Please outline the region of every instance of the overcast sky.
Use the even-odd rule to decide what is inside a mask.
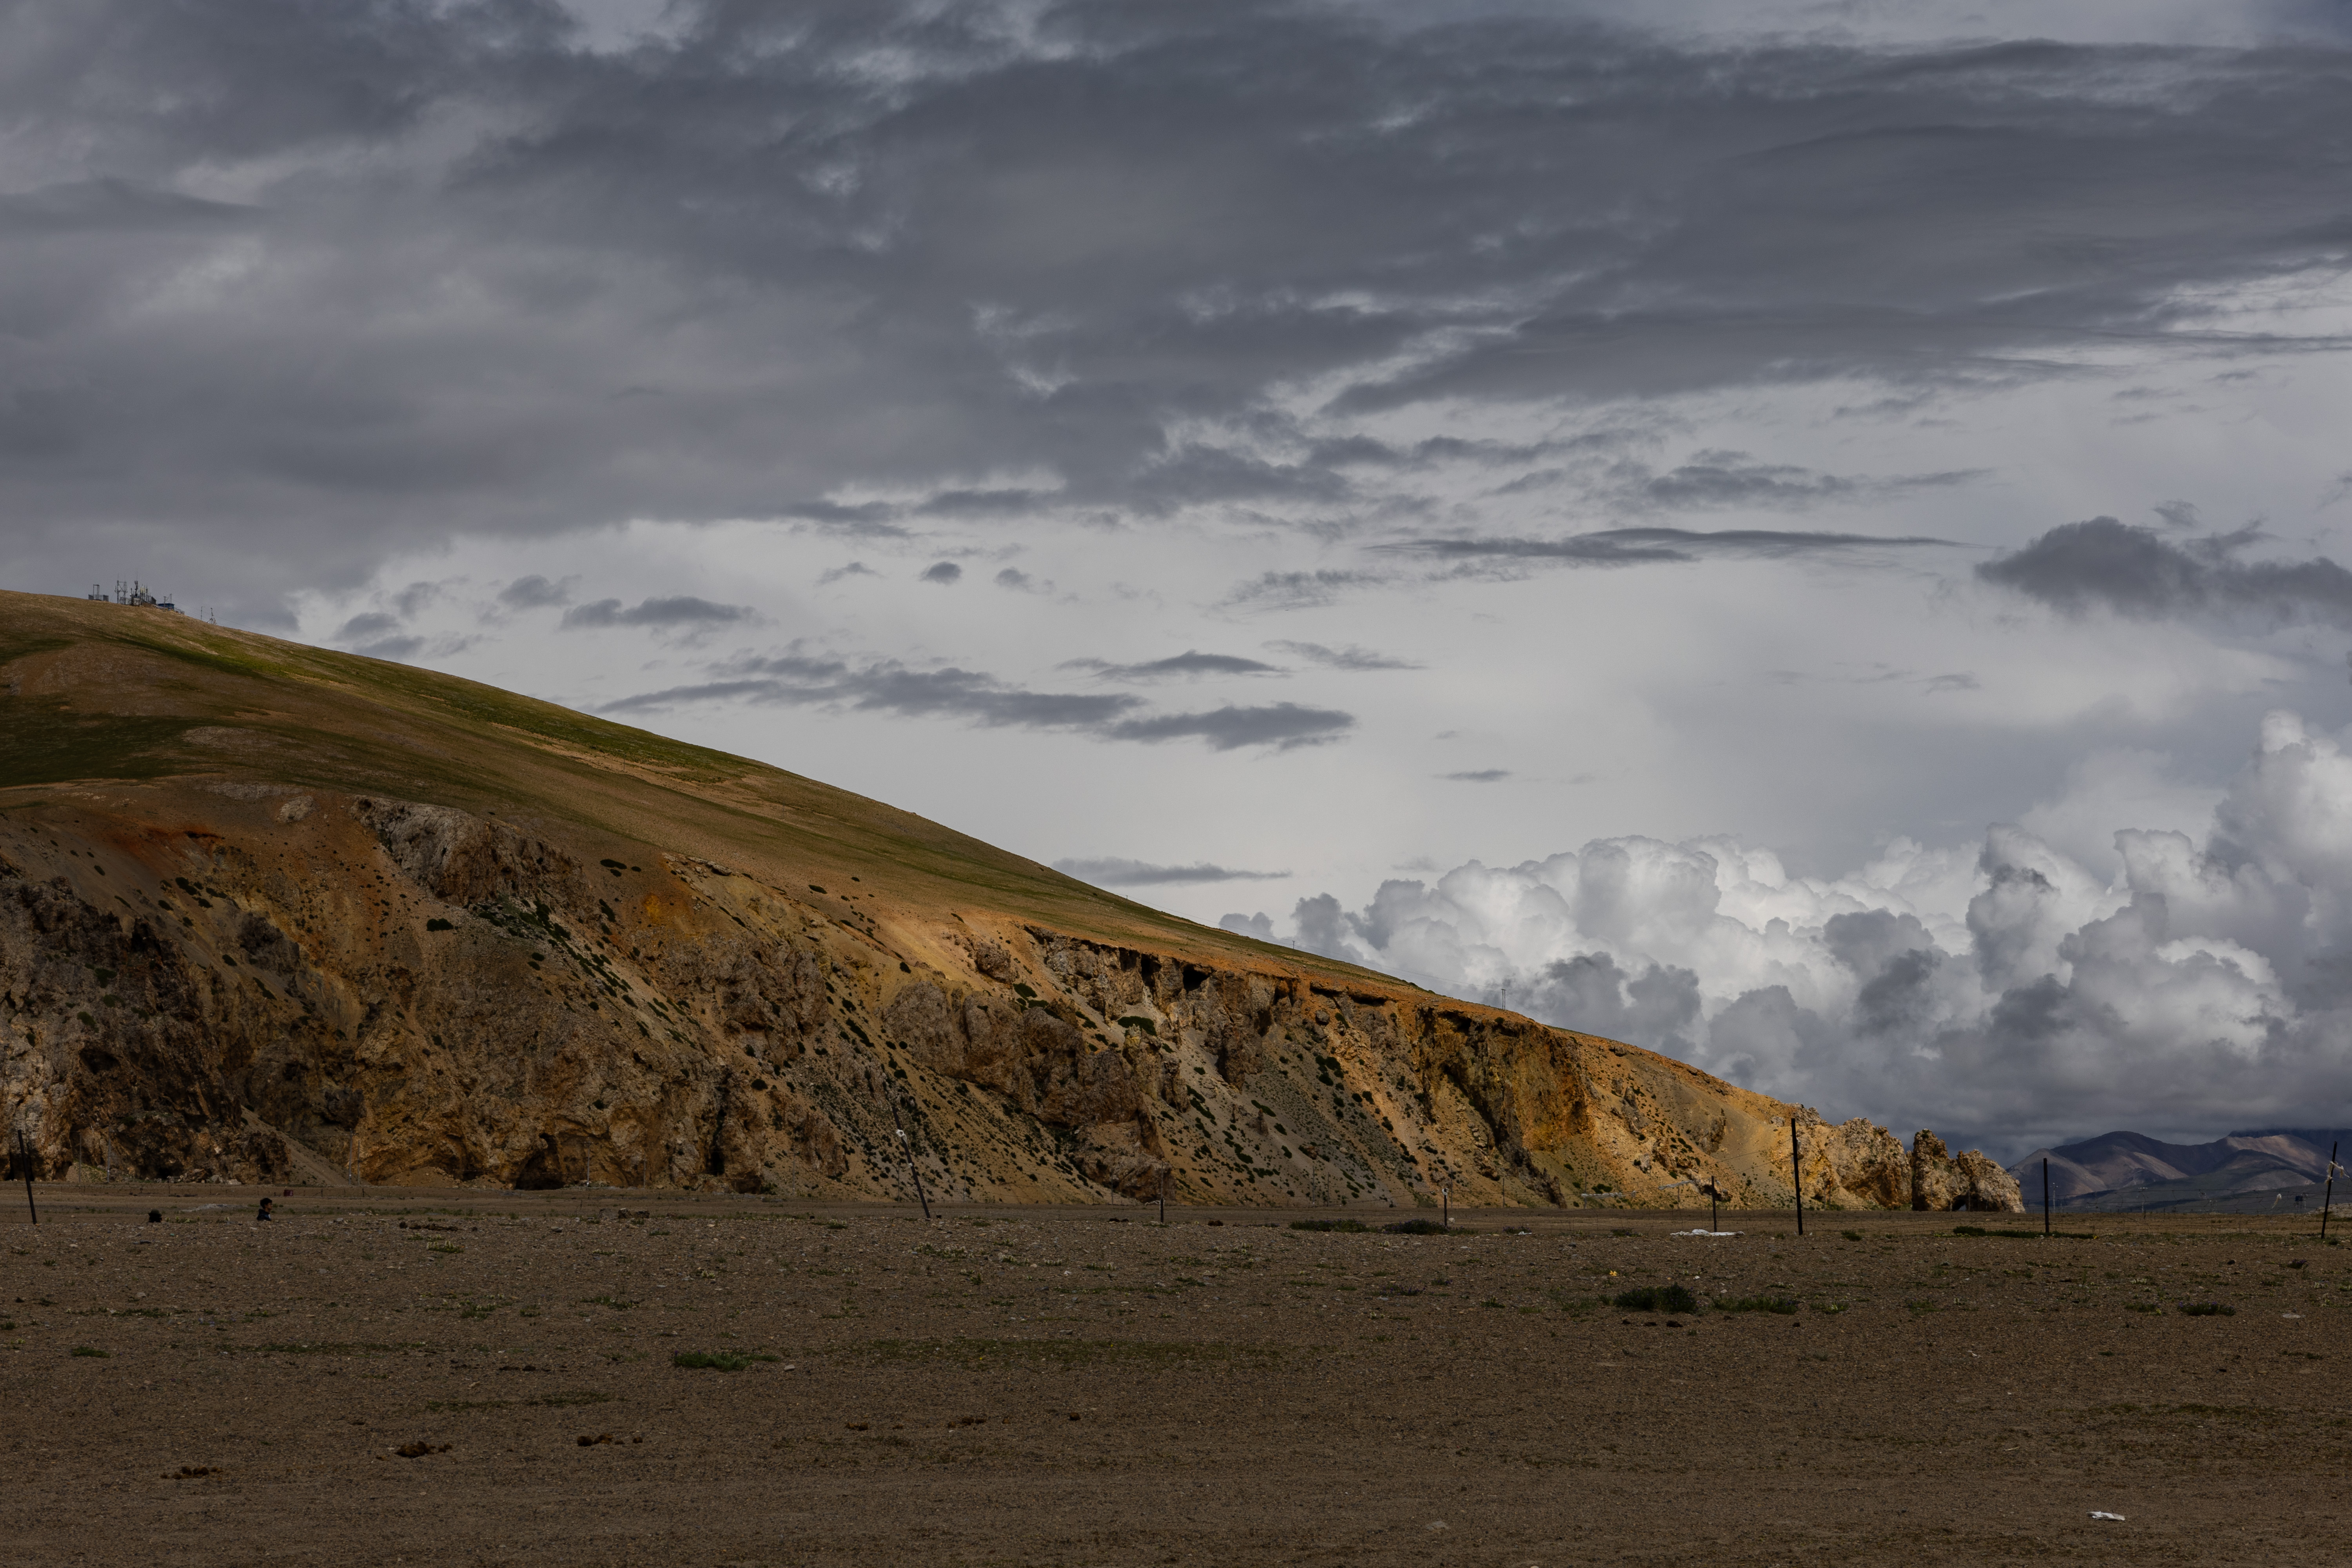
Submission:
[[[2187,1137],[2352,1113],[2352,28],[2336,5],[1434,4],[635,4],[628,0],[19,0],[0,13],[0,581],[47,592],[137,575],[227,622],[470,676],[753,756],[890,801],[1153,903],[1667,1050],[1768,1092],[2016,1152],[2116,1126]]]

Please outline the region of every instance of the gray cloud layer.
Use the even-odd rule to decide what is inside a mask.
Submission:
[[[2339,45],[2246,50],[2031,43],[1879,46],[1648,32],[1562,10],[1401,11],[1250,0],[1090,7],[824,1],[782,8],[684,0],[639,47],[589,52],[553,5],[20,0],[0,67],[10,147],[0,200],[0,313],[16,325],[0,416],[0,496],[26,562],[100,521],[231,584],[282,585],[293,539],[310,581],[464,529],[533,532],[634,517],[791,516],[850,531],[898,531],[914,516],[1017,520],[1041,510],[1235,504],[1365,513],[1419,502],[1399,478],[1433,462],[1520,466],[1537,448],[1468,442],[1400,446],[1341,429],[1352,411],[1604,399],[1860,374],[1919,391],[2063,374],[2051,355],[2116,336],[2189,341],[2213,290],[2336,261],[2348,224]],[[1811,506],[1884,484],[1711,453],[1632,483],[1645,507]],[[1311,432],[1272,393],[1305,384],[1332,389]],[[837,500],[845,487],[878,480],[928,489],[928,500]],[[1051,481],[974,482],[1015,468]]]
[[[2237,558],[2262,538],[2253,529],[2176,542],[2156,531],[2104,516],[2052,529],[2017,552],[1978,565],[1978,576],[2071,613],[2099,607],[2146,619],[2240,612],[2279,621],[2307,620],[2352,625],[2352,574],[2325,557],[2294,562],[2245,562]]]

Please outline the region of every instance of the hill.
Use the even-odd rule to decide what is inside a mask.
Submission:
[[[0,1095],[47,1175],[543,1185],[584,1182],[832,1195],[911,1195],[909,1158],[938,1196],[1021,1201],[1171,1197],[1191,1202],[1431,1204],[1447,1187],[1464,1203],[1674,1205],[1715,1183],[1735,1205],[1785,1205],[1790,1118],[1803,1130],[1808,1198],[1840,1206],[2014,1206],[2014,1187],[1991,1162],[1780,1103],[1634,1047],[1437,996],[1386,976],[1177,920],[906,813],[793,773],[436,673],[208,626],[157,608],[0,593]]]
[[[2352,1144],[2352,1131],[2330,1130],[2273,1130],[2235,1133],[2201,1144],[2173,1144],[2137,1132],[2119,1131],[2034,1152],[2009,1169],[2026,1194],[2039,1199],[2042,1160],[2048,1159],[2053,1199],[2061,1207],[2098,1210],[2256,1208],[2303,1199],[2315,1204],[2321,1194],[2332,1143]]]

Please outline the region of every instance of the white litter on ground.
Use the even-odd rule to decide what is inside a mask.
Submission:
[[[2116,1513],[2098,1510],[2092,1510],[2089,1515],[2092,1520],[2121,1522],[2126,1521],[2126,1516]]]
[[[1688,1231],[1669,1233],[1675,1237],[1727,1237],[1739,1236],[1743,1233],[1728,1231],[1714,1231],[1704,1229],[1693,1229]]]

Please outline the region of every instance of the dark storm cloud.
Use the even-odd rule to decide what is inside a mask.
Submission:
[[[1282,879],[1291,875],[1288,871],[1257,871],[1228,868],[1207,863],[1186,866],[1160,866],[1123,858],[1066,859],[1051,862],[1053,868],[1085,881],[1103,887],[1150,886]]]
[[[1872,550],[1948,546],[1955,542],[1927,537],[1896,537],[1827,532],[1749,530],[1696,531],[1667,528],[1628,528],[1599,531],[1556,539],[1496,538],[1476,537],[1412,540],[1374,547],[1381,551],[1469,562],[1486,561],[1609,566],[1686,563],[1711,557],[1780,559],[1813,555],[1850,554]]]
[[[689,595],[648,598],[633,606],[624,606],[620,600],[609,598],[567,609],[560,624],[564,628],[647,627],[667,628],[715,626],[753,619],[755,614],[746,606],[721,605]]]
[[[160,563],[224,603],[361,574],[385,552],[468,532],[546,533],[627,519],[789,518],[814,527],[897,534],[915,513],[980,521],[1056,506],[1134,517],[1187,505],[1405,506],[1416,464],[1526,465],[1525,452],[1403,446],[1339,426],[1356,410],[1638,399],[1683,391],[1859,375],[1906,393],[2070,373],[2059,356],[2086,342],[2189,340],[2202,300],[2307,266],[2336,268],[2352,222],[2341,44],[2241,49],[2051,44],[1864,44],[1656,34],[1559,11],[1391,11],[1266,0],[1111,6],[682,1],[637,47],[593,51],[545,1],[18,0],[0,74],[14,190],[0,194],[0,317],[12,323],[0,441],[11,576],[49,565],[92,522],[144,530]],[[1654,477],[1655,505],[1810,504],[1840,498],[1825,477],[1697,463]],[[1325,389],[1312,439],[1259,443],[1268,408],[1303,385]],[[876,487],[929,501],[843,500]]]
[[[1188,650],[1183,654],[1142,663],[1117,664],[1092,658],[1066,661],[1062,668],[1087,669],[1105,679],[1131,681],[1150,681],[1180,677],[1265,675],[1286,673],[1277,667],[1244,658]]]
[[[957,563],[942,561],[933,564],[919,574],[922,581],[942,585],[951,585],[960,581],[962,575],[962,568]]]
[[[2156,531],[2105,516],[2054,527],[2020,550],[1976,567],[1979,577],[2072,614],[2100,607],[2143,619],[2242,612],[2278,622],[2310,620],[2352,625],[2352,573],[2324,557],[2291,562],[2246,562],[2238,558],[2263,537],[2252,528],[2178,542]]]
[[[607,713],[658,711],[697,702],[724,700],[828,708],[916,719],[956,719],[982,726],[1070,731],[1100,740],[1147,742],[1199,738],[1219,752],[1255,746],[1283,750],[1341,739],[1356,721],[1349,713],[1284,704],[1255,708],[1226,707],[1206,712],[1147,714],[1142,699],[1131,695],[1038,691],[1008,683],[984,672],[960,669],[914,670],[893,659],[862,663],[791,654],[731,659],[713,669],[714,679],[625,697],[598,710]]]

